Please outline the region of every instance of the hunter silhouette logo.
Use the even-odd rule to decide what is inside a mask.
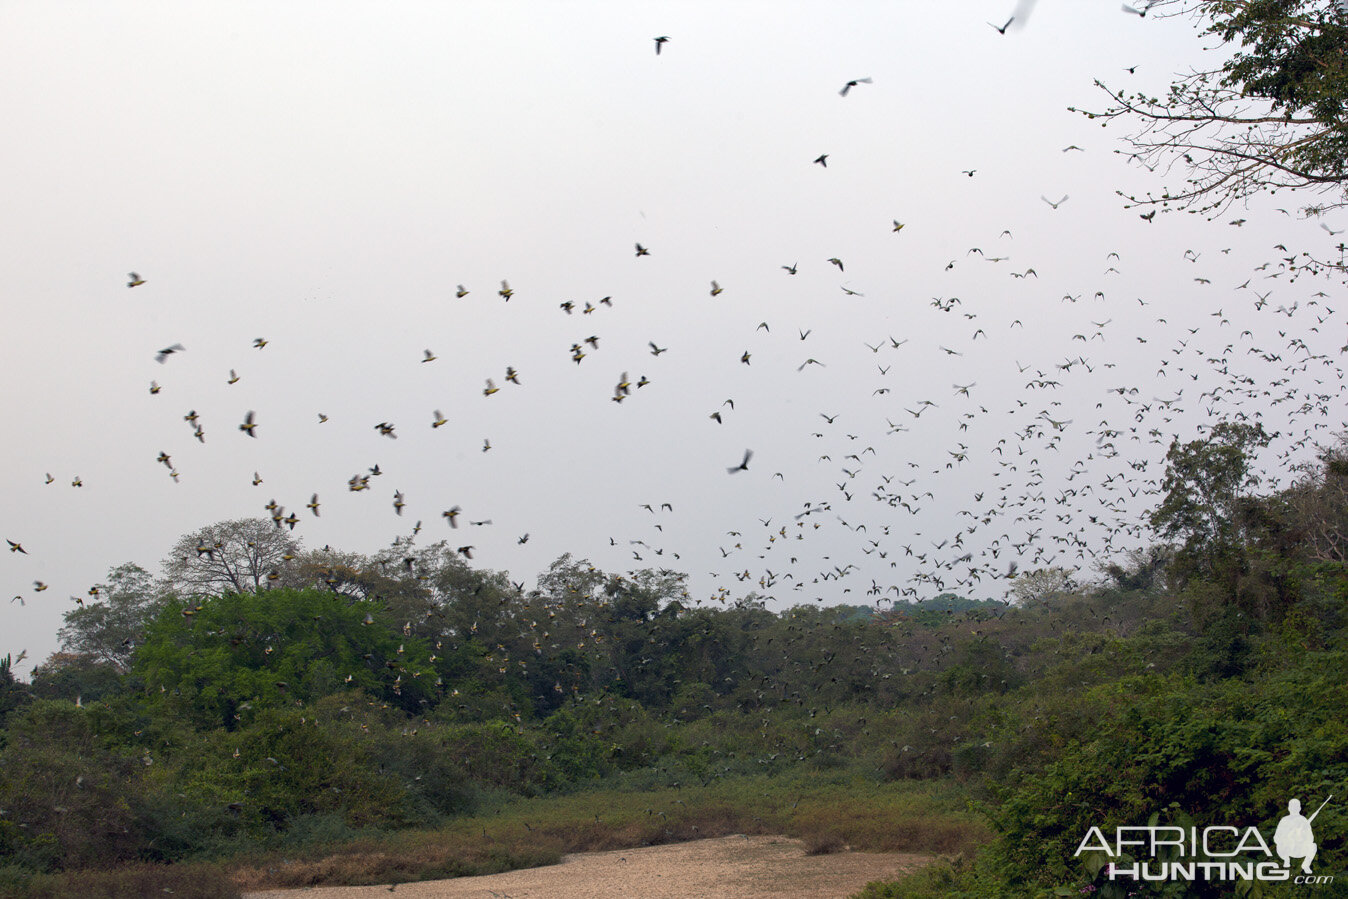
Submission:
[[[1284,867],[1291,869],[1290,859],[1297,858],[1303,859],[1302,870],[1304,874],[1311,874],[1311,863],[1317,851],[1311,823],[1328,802],[1332,795],[1308,818],[1300,815],[1301,805],[1296,797],[1288,802],[1288,814],[1279,821],[1274,837],[1274,841],[1277,853],[1282,858]]]
[[[1313,875],[1310,868],[1318,849],[1311,824],[1332,798],[1332,794],[1308,817],[1301,814],[1302,803],[1296,797],[1287,802],[1288,813],[1279,820],[1272,839],[1276,854],[1257,827],[1224,825],[1198,826],[1159,825],[1155,814],[1146,826],[1116,827],[1112,840],[1097,827],[1091,827],[1077,848],[1074,858],[1087,854],[1087,867],[1092,874],[1104,868],[1110,882],[1122,879],[1145,882],[1290,881],[1300,885],[1333,883],[1334,875]],[[1295,872],[1294,860],[1299,860],[1299,872]]]

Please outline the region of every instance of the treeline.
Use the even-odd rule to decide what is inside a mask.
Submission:
[[[0,852],[9,873],[222,856],[243,848],[442,823],[504,795],[539,796],[604,780],[650,788],[801,770],[850,770],[883,779],[954,779],[984,811],[1000,836],[970,864],[940,869],[901,888],[939,895],[1031,894],[1063,887],[1113,889],[1094,862],[1072,857],[1085,830],[1161,820],[1251,824],[1270,832],[1290,797],[1348,796],[1348,660],[1344,623],[1348,579],[1334,529],[1348,518],[1348,467],[1335,449],[1284,492],[1256,496],[1248,462],[1260,434],[1229,429],[1172,450],[1166,498],[1152,523],[1174,543],[1106,567],[1096,585],[1067,591],[1064,578],[1041,572],[1017,579],[1014,606],[944,596],[916,606],[767,609],[752,595],[716,608],[689,604],[679,573],[654,569],[619,576],[563,556],[527,592],[503,573],[475,569],[453,548],[402,541],[375,556],[302,549],[268,521],[225,522],[182,539],[157,580],[133,565],[114,570],[97,595],[67,615],[63,648],[23,683],[0,665]],[[1348,815],[1331,802],[1317,820],[1317,871],[1343,868]]]

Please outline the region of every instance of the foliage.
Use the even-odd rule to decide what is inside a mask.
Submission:
[[[1348,570],[1334,549],[1345,465],[1340,445],[1283,491],[1260,497],[1244,466],[1261,433],[1218,427],[1204,440],[1172,446],[1173,469],[1156,523],[1182,544],[1122,558],[1095,587],[1057,585],[1032,603],[1006,604],[947,595],[889,610],[804,605],[773,613],[752,595],[718,608],[687,605],[681,575],[664,569],[613,575],[562,556],[528,593],[501,573],[472,569],[448,546],[400,543],[377,555],[306,553],[285,576],[301,586],[162,599],[142,627],[126,672],[90,653],[53,656],[29,685],[7,680],[10,709],[0,746],[0,854],[16,881],[37,883],[34,873],[267,853],[347,853],[258,883],[371,882],[503,869],[572,849],[641,844],[731,831],[794,833],[819,852],[842,845],[980,852],[895,886],[874,885],[874,895],[1021,895],[1100,887],[1099,871],[1071,858],[1087,822],[1145,823],[1151,815],[1270,824],[1285,797],[1348,791],[1348,745],[1339,718],[1348,697]],[[978,816],[891,809],[879,800],[934,787],[977,803]],[[562,796],[617,789],[632,799],[590,799],[586,816],[548,825],[541,811]],[[421,828],[457,835],[453,853],[412,841],[393,859],[378,841]],[[518,827],[483,843],[475,814],[506,803]],[[1348,861],[1344,840],[1325,836],[1316,866]],[[1324,834],[1347,823],[1330,807]]]
[[[168,591],[181,596],[201,596],[227,592],[241,593],[263,589],[281,581],[284,571],[289,570],[300,545],[280,524],[261,519],[243,519],[216,523],[183,536],[173,546],[163,564]]]
[[[436,671],[424,640],[397,635],[376,603],[364,600],[353,601],[317,590],[276,589],[255,593],[234,593],[202,600],[194,605],[172,599],[153,623],[134,659],[133,672],[143,681],[150,702],[170,714],[187,716],[200,724],[233,728],[264,707],[308,703],[349,687],[365,689],[389,703],[415,712],[434,695]]]
[[[1220,63],[1179,76],[1163,99],[1097,85],[1110,95],[1110,106],[1087,116],[1135,124],[1132,157],[1151,169],[1181,159],[1190,174],[1183,189],[1128,199],[1136,203],[1171,205],[1215,214],[1259,192],[1301,188],[1326,195],[1326,202],[1308,208],[1317,213],[1344,205],[1348,171],[1348,11],[1338,0],[1164,0],[1156,6],[1155,14],[1191,15],[1202,34],[1216,38]]]
[[[110,569],[107,580],[95,588],[100,598],[93,601],[83,601],[64,615],[64,624],[59,632],[62,649],[76,655],[86,656],[96,662],[109,665],[120,672],[128,671],[130,658],[143,636],[145,628],[163,605],[164,598],[148,572],[132,562]]]
[[[1183,575],[1220,576],[1224,570],[1240,564],[1239,557],[1246,542],[1240,503],[1260,481],[1253,467],[1252,451],[1267,446],[1270,439],[1261,426],[1237,422],[1219,422],[1207,437],[1182,444],[1176,438],[1166,454],[1166,471],[1161,487],[1163,499],[1150,516],[1150,524],[1162,538],[1181,540],[1175,561],[1177,570]]]

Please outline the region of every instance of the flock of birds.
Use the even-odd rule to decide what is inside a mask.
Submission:
[[[856,390],[835,408],[810,408],[792,421],[800,430],[788,450],[802,465],[760,468],[752,445],[719,465],[730,479],[760,478],[779,492],[772,508],[750,511],[722,533],[714,555],[694,555],[674,537],[675,521],[696,499],[634,497],[631,506],[650,517],[627,532],[566,551],[614,551],[629,567],[691,572],[710,586],[692,598],[723,602],[748,592],[786,602],[895,603],[953,592],[978,598],[1005,596],[1016,573],[1055,567],[1074,572],[1150,542],[1144,514],[1155,503],[1167,447],[1222,419],[1258,420],[1279,436],[1274,467],[1285,470],[1331,439],[1340,421],[1344,387],[1336,302],[1324,289],[1343,270],[1282,245],[1241,284],[1214,285],[1203,262],[1209,251],[1177,250],[1173,264],[1193,266],[1183,302],[1188,308],[1218,294],[1197,325],[1162,299],[1117,296],[1107,286],[1133,263],[1114,251],[1097,260],[1102,289],[1052,296],[1049,314],[993,296],[933,296],[902,333],[857,334],[845,358],[816,358],[810,343],[820,325],[780,327],[765,319],[744,335],[738,362],[757,389],[822,396],[785,379],[844,369]],[[495,522],[491,510],[469,520],[460,504],[430,510],[399,488],[381,486],[385,470],[377,464],[360,469],[343,485],[291,485],[295,508],[259,496],[217,518],[265,514],[277,527],[303,534],[307,518],[318,519],[329,491],[384,491],[401,536],[421,534],[425,519],[439,520],[437,539]],[[575,366],[593,366],[605,339],[602,317],[623,300],[607,295],[587,300],[553,298],[557,326],[586,323],[557,344]],[[935,267],[949,277],[968,266],[999,267],[1015,258],[1015,236],[1009,228]],[[689,428],[732,428],[743,400],[688,396]],[[438,431],[450,421],[438,407],[421,422],[368,421],[366,431],[391,441]],[[483,402],[525,387],[524,369],[503,363],[481,379]],[[822,251],[814,262],[787,262],[762,277],[795,278],[804,268],[847,274],[846,261]],[[617,372],[608,399],[622,406],[660,378]],[[247,409],[231,428],[240,440],[267,442],[267,411]],[[1041,292],[1039,267],[1005,265],[1006,282],[1023,297]],[[204,446],[210,416],[194,407],[165,412]],[[640,349],[656,367],[697,351],[655,338]],[[174,342],[148,353],[166,384],[188,347]],[[176,482],[184,476],[172,454],[148,444],[143,455]],[[1033,314],[1073,331],[1063,341],[1035,341]],[[707,274],[702,282],[711,301],[732,304],[738,291]],[[492,302],[539,304],[501,280]],[[491,294],[460,284],[447,293],[463,304]],[[1040,193],[1048,215],[1069,214],[1067,193],[1056,200]],[[915,221],[885,224],[895,242],[906,240]],[[10,554],[30,556],[23,534],[5,536]],[[153,291],[153,280],[132,271],[125,287]],[[659,250],[635,240],[633,255],[641,266]],[[434,365],[442,356],[428,347],[406,365]],[[44,580],[12,597],[20,604],[49,589]],[[840,86],[842,99],[874,80],[860,76]],[[843,283],[840,295],[862,301],[871,292]],[[259,335],[247,351],[273,352],[271,339]],[[100,591],[91,585],[70,597],[79,604]],[[40,555],[55,569],[60,553],[45,546]],[[263,485],[262,473],[253,469],[239,484]],[[522,522],[512,541],[524,545],[532,533]],[[222,377],[229,386],[239,383],[241,363]],[[663,56],[673,40],[654,37],[655,53]],[[828,168],[828,152],[800,163]],[[160,403],[164,386],[155,378],[147,389]],[[328,425],[330,414],[314,409],[314,426]],[[473,560],[476,545],[464,541],[457,551]],[[927,331],[965,336],[936,343]],[[1144,17],[1152,2],[1124,11]],[[482,438],[481,454],[494,450],[490,438]],[[779,362],[788,344],[796,358]],[[993,28],[1004,36],[1013,19]]]

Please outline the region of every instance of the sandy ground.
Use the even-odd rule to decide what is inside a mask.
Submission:
[[[558,865],[488,875],[397,885],[393,893],[408,899],[639,899],[847,899],[871,880],[892,879],[929,863],[931,856],[900,853],[845,852],[807,857],[802,841],[782,837],[737,835],[728,837],[641,848],[567,855]],[[374,899],[390,895],[389,885],[357,887],[329,887],[247,893],[244,899]]]

